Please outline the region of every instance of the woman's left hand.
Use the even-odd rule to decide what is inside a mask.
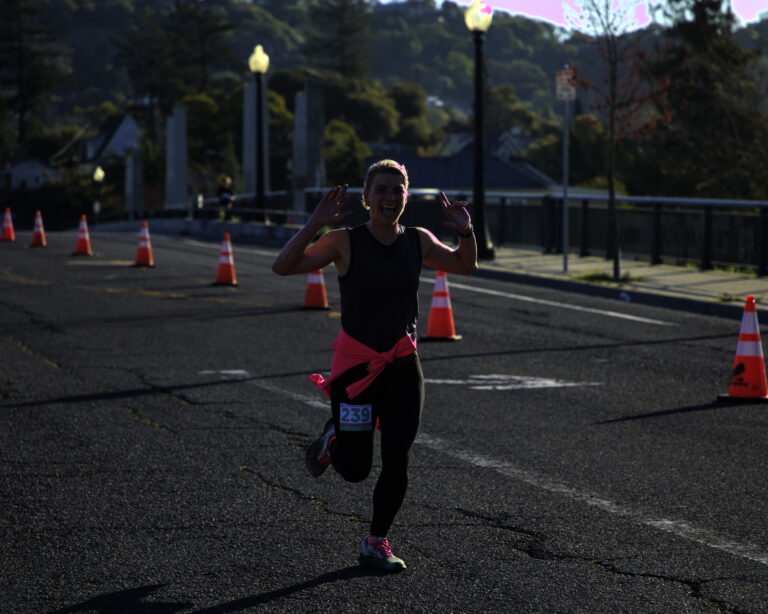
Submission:
[[[467,209],[468,203],[465,201],[457,201],[451,202],[443,192],[440,192],[440,205],[443,213],[447,219],[446,224],[451,227],[454,231],[461,233],[465,232],[471,226],[471,219]]]

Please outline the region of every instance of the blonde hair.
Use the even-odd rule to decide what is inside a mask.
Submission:
[[[403,181],[406,192],[409,185],[408,175],[405,166],[391,159],[383,159],[370,165],[366,171],[364,179],[364,183],[362,204],[365,209],[369,208],[365,200],[365,195],[370,189],[372,181],[376,173],[382,172],[400,176]]]

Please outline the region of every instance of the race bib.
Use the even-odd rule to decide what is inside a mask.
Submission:
[[[340,430],[351,431],[363,431],[372,430],[373,426],[373,413],[371,404],[363,405],[351,405],[344,403],[340,403]]]

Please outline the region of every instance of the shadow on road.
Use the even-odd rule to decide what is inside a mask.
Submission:
[[[595,424],[600,425],[610,424],[638,420],[657,418],[680,414],[726,408],[727,406],[722,403],[716,402],[711,402],[706,404],[696,405],[676,408],[641,414],[596,422]]]
[[[258,605],[262,605],[325,584],[369,576],[381,576],[380,572],[358,566],[351,566],[324,574],[310,580],[279,589],[227,602],[201,610],[197,610],[192,614],[217,614],[241,611]]]
[[[124,614],[128,613],[137,614],[174,614],[193,607],[194,603],[184,602],[142,602],[145,598],[155,591],[164,587],[166,585],[152,585],[120,591],[99,596],[81,603],[51,612],[50,614],[73,614],[84,612],[102,614]]]
[[[286,377],[302,376],[327,371],[326,367],[302,371],[298,371],[273,374],[255,375],[244,377],[223,377],[214,381],[209,381],[187,384],[151,386],[140,388],[56,397],[18,403],[6,403],[0,404],[0,409],[7,408],[20,408],[41,406],[55,404],[76,403],[94,401],[105,401],[137,397],[155,394],[171,394],[194,389],[200,389],[215,386],[237,384]]]
[[[732,334],[719,334],[693,337],[669,338],[654,340],[631,341],[586,345],[540,347],[492,351],[493,352],[458,353],[439,356],[420,356],[421,363],[459,359],[472,359],[496,356],[533,354],[540,353],[558,353],[584,351],[621,349],[631,347],[642,347],[685,343],[730,338]]]

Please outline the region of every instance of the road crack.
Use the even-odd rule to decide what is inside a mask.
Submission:
[[[510,548],[535,560],[571,562],[594,565],[613,575],[630,578],[650,579],[682,586],[691,597],[718,611],[733,614],[749,614],[749,611],[741,610],[721,600],[705,595],[705,587],[708,583],[723,579],[692,579],[645,572],[635,572],[622,569],[617,564],[604,561],[600,558],[580,556],[564,553],[557,553],[543,547],[542,543],[548,536],[543,533],[529,530],[509,524],[506,520],[466,509],[456,508],[458,512],[469,518],[480,521],[490,527],[512,532],[516,535],[529,538],[528,543],[521,545],[507,544]]]

